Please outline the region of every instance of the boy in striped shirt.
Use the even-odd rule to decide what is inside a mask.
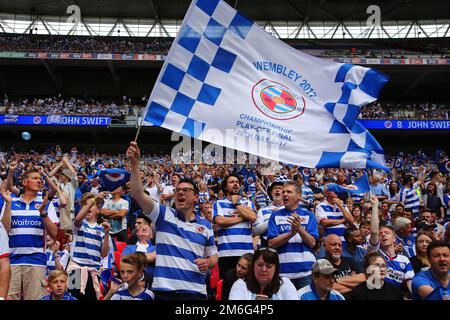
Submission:
[[[107,256],[110,250],[110,224],[104,219],[100,225],[97,221],[97,214],[99,214],[104,194],[100,193],[97,199],[93,193],[85,193],[82,198],[82,207],[75,219],[73,225],[73,239],[70,252],[70,261],[66,271],[78,270],[82,273],[81,278],[84,280],[80,288],[75,288],[71,293],[78,299],[94,300],[101,295],[99,288],[99,280],[98,278],[101,265],[101,259]]]

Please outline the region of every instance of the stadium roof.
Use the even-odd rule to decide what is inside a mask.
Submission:
[[[442,0],[384,0],[380,1],[366,0],[227,0],[228,3],[253,20],[282,21],[359,21],[366,20],[370,14],[365,13],[368,6],[376,4],[381,7],[381,20],[406,20],[449,19],[450,1]],[[149,18],[160,20],[183,19],[191,0],[14,0],[14,1],[0,1],[0,12],[21,14],[66,16],[67,6],[77,4],[81,10],[82,17],[109,17],[132,18]]]

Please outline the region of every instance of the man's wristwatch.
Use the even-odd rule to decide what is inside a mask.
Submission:
[[[40,217],[43,218],[44,218],[48,217],[48,213],[46,212],[44,213],[40,213]]]

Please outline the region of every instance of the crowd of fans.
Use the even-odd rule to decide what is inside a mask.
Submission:
[[[144,38],[122,37],[62,36],[50,35],[3,34],[0,38],[0,51],[28,51],[61,52],[130,53],[154,53],[167,54],[173,42],[173,38]],[[400,59],[409,58],[448,58],[450,55],[446,45],[432,44],[423,44],[419,46],[410,46],[403,44],[393,44],[391,49],[387,43],[386,48],[361,48],[357,46],[353,48],[331,49],[332,48],[322,49],[320,47],[309,49],[304,49],[304,51],[322,57],[341,57],[380,58]],[[404,46],[404,48],[394,48]]]
[[[82,97],[66,97],[58,96],[43,98],[29,98],[10,100],[7,95],[4,95],[3,102],[4,109],[3,114],[24,115],[86,115],[95,116],[99,115],[116,117],[134,115],[141,111],[145,106],[146,101],[128,98],[124,96],[122,99],[98,99]]]
[[[373,102],[363,107],[359,116],[362,119],[435,119],[448,120],[450,113],[450,107],[445,104],[439,103],[408,103],[396,104]]]
[[[124,96],[122,99],[104,99],[81,97],[65,97],[61,96],[33,98],[15,98],[11,99],[5,94],[2,100],[3,114],[20,115],[41,115],[45,114],[56,115],[106,115],[115,117],[122,116],[141,115],[147,102],[146,98],[139,99],[129,98]],[[373,102],[363,107],[359,116],[360,119],[431,119],[448,120],[450,113],[450,107],[441,103],[412,103],[396,104]]]
[[[79,52],[88,53],[92,52],[99,53],[154,53],[159,53],[166,54],[170,48],[173,39],[169,38],[130,38],[116,37],[58,36],[25,35],[9,34],[3,34],[0,38],[0,51],[32,51],[55,52]]]
[[[440,149],[430,156],[421,151],[414,154],[397,153],[386,158],[391,171],[367,170],[371,193],[350,192],[350,186],[364,177],[364,169],[307,169],[292,165],[274,164],[269,171],[263,164],[195,164],[184,155],[184,163],[167,155],[142,154],[136,143],[132,143],[125,154],[112,155],[80,152],[74,146],[67,154],[57,145],[44,152],[0,153],[1,200],[2,212],[0,230],[0,297],[9,299],[80,300],[216,299],[244,300],[265,299],[300,300],[386,299],[449,300],[448,275],[450,264],[450,173],[440,165],[449,161],[447,154]],[[102,172],[112,168],[121,168],[132,174],[129,181],[108,190]],[[111,181],[121,180],[122,172],[110,173]]]

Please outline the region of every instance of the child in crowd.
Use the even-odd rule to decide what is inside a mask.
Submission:
[[[39,300],[78,300],[72,296],[66,291],[67,287],[68,275],[66,271],[62,270],[55,270],[50,273],[48,280],[48,289],[51,293],[43,297]]]
[[[117,285],[114,281],[111,281],[111,289],[105,297],[104,300],[153,300],[154,296],[153,292],[145,288],[145,284],[141,284],[143,279],[146,262],[146,255],[141,252],[136,252],[131,254],[122,256],[120,263],[120,273],[121,279],[125,282],[121,285]]]

